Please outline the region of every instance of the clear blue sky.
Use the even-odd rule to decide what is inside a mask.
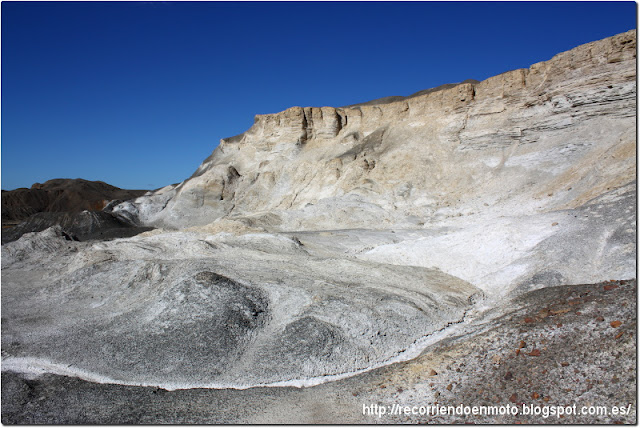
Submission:
[[[217,145],[220,138],[236,135],[250,128],[255,114],[274,113],[292,106],[341,106],[392,95],[407,95],[426,88],[472,78],[479,80],[513,69],[525,67],[576,46],[636,28],[636,6],[635,2],[546,2],[542,3],[334,2],[234,3],[210,2],[3,2],[2,6],[2,118],[1,123],[2,189],[11,189],[54,178],[81,178],[104,181],[123,188],[156,188],[186,179]]]

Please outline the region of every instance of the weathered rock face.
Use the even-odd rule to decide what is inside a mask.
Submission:
[[[539,212],[579,206],[605,191],[633,181],[635,174],[635,147],[636,43],[635,31],[584,45],[526,69],[513,70],[478,83],[464,83],[389,103],[339,108],[292,107],[280,113],[256,116],[255,123],[246,133],[224,140],[188,181],[119,208],[142,223],[172,228],[205,225],[221,217],[250,217],[255,224],[274,230],[306,230],[363,227],[416,226],[454,215],[503,209],[512,214]],[[261,217],[265,213],[278,214],[266,220]]]
[[[414,237],[392,245],[383,239],[359,250],[354,257],[395,263],[439,268],[487,290],[572,282],[593,282],[607,279],[607,275],[622,277],[635,275],[635,252],[636,96],[636,32],[632,31],[584,45],[527,68],[515,70],[482,81],[448,85],[401,99],[396,98],[341,108],[291,108],[277,114],[259,115],[246,133],[224,140],[187,181],[114,208],[114,212],[143,224],[170,228],[199,227],[217,231],[221,224],[236,224],[229,231],[246,228],[273,231],[301,231],[347,229],[414,229]],[[549,256],[548,247],[563,248],[563,257]],[[593,261],[586,270],[579,262],[586,258]],[[612,249],[602,256],[599,247]]]

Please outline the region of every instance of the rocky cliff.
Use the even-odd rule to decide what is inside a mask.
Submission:
[[[366,104],[350,107],[293,107],[279,113],[256,116],[254,125],[243,134],[224,140],[188,180],[118,208],[122,213],[144,224],[173,228],[206,225],[221,217],[234,218],[271,230],[307,230],[364,227],[385,228],[393,226],[419,227],[450,216],[500,210],[511,214],[540,212],[577,207],[604,192],[633,181],[635,174],[635,143],[636,47],[635,30],[606,39],[583,45],[525,69],[513,70],[478,83],[464,83],[381,104]]]
[[[305,231],[342,229],[413,230],[412,238],[369,242],[355,250],[354,257],[388,263],[438,268],[486,290],[509,290],[520,287],[594,281],[635,275],[635,256],[636,90],[636,30],[581,46],[525,69],[514,70],[482,81],[448,85],[404,98],[395,98],[343,108],[293,107],[277,114],[257,115],[253,126],[246,133],[224,140],[188,180],[116,207],[115,213],[138,223],[171,229],[190,227],[204,231]]]

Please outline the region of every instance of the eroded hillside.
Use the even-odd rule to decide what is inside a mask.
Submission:
[[[120,220],[155,229],[130,238],[88,242],[69,241],[59,226],[2,245],[3,422],[131,423],[222,422],[429,422],[421,417],[385,417],[362,414],[362,406],[378,402],[407,404],[450,403],[463,398],[471,404],[546,403],[560,405],[604,399],[607,406],[619,405],[610,396],[615,389],[634,412],[625,418],[577,418],[571,422],[635,422],[635,374],[625,375],[635,364],[634,295],[636,271],[636,34],[635,30],[557,54],[553,59],[481,81],[450,85],[410,96],[340,108],[293,107],[280,113],[260,116],[246,133],[224,140],[188,180],[109,208]],[[591,351],[581,359],[562,352],[567,343]],[[539,419],[488,418],[483,422],[544,422]],[[128,412],[129,399],[153,410]],[[476,389],[479,379],[496,385]],[[72,407],[56,405],[75,396]],[[434,422],[457,422],[459,418],[440,418]],[[497,392],[504,384],[513,396]],[[91,405],[100,413],[86,415]],[[331,405],[333,413],[318,412]],[[212,412],[211,399],[220,405]]]

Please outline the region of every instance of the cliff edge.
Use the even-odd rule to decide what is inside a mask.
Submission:
[[[510,71],[480,82],[467,82],[424,91],[413,96],[341,108],[325,107],[293,107],[277,114],[257,115],[253,126],[243,134],[224,140],[186,181],[116,207],[114,212],[134,222],[163,228],[238,233],[262,231],[279,232],[363,229],[371,231],[410,230],[413,238],[376,239],[353,250],[353,257],[395,264],[438,268],[488,291],[537,287],[545,284],[584,283],[635,276],[636,124],[636,31],[632,31],[583,45],[526,68]]]
[[[635,180],[636,120],[636,30],[586,44],[525,69],[510,71],[477,83],[462,83],[391,102],[340,108],[326,107],[293,107],[279,113],[256,116],[254,125],[242,135],[224,139],[188,180],[118,207],[121,214],[146,225],[173,228],[207,225],[219,218],[237,219],[270,230],[307,230],[353,228],[419,227],[452,216],[499,210],[508,214],[541,212],[578,207],[603,193]]]

